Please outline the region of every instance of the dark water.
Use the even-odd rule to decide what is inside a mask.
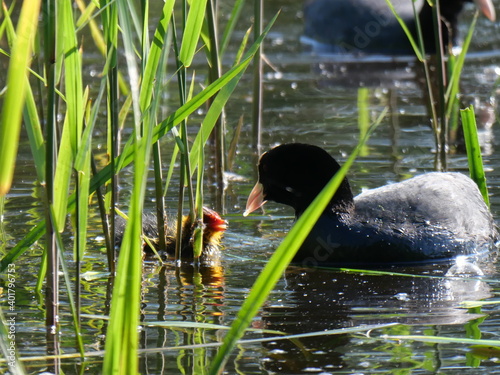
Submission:
[[[438,265],[421,268],[396,268],[392,276],[334,270],[289,268],[252,324],[253,328],[269,329],[296,334],[387,323],[385,328],[333,335],[321,335],[293,340],[280,340],[272,333],[252,332],[245,335],[245,340],[266,337],[268,341],[243,344],[236,348],[227,366],[227,374],[325,374],[334,373],[357,374],[387,373],[496,374],[499,352],[480,358],[467,344],[435,344],[409,340],[400,341],[384,339],[382,335],[431,335],[459,338],[500,339],[500,312],[496,304],[470,309],[461,308],[462,301],[496,301],[499,291],[500,269],[495,262],[485,262],[479,265],[485,274],[482,278],[444,278],[449,266]],[[263,151],[278,143],[297,141],[321,145],[340,161],[344,161],[357,143],[360,134],[358,97],[365,97],[362,105],[372,121],[387,107],[390,111],[372,137],[349,174],[355,193],[434,169],[434,140],[415,63],[313,55],[301,52],[301,6],[299,2],[278,1],[267,5],[266,13],[270,16],[281,7],[282,13],[266,44],[266,55],[273,66],[266,66],[264,122],[262,137]],[[257,276],[292,224],[291,209],[268,203],[265,212],[244,219],[241,214],[254,181],[254,157],[251,147],[251,105],[248,100],[252,87],[251,76],[246,75],[226,109],[230,134],[243,114],[245,123],[236,159],[225,194],[225,217],[229,220],[222,265],[194,272],[188,265],[178,272],[170,265],[145,262],[142,288],[141,373],[203,374],[217,348],[189,346],[220,342],[225,333],[221,329],[160,327],[154,322],[192,322],[230,325]],[[482,129],[480,133],[494,216],[500,218],[500,172],[499,147],[500,131],[496,120],[498,95],[496,82],[500,74],[500,56],[494,53],[500,46],[497,27],[480,18],[472,48],[473,56],[466,62],[462,88],[464,103],[474,103]],[[45,330],[40,302],[34,291],[42,247],[36,244],[24,257],[16,261],[16,345],[23,358],[46,354]],[[43,216],[39,203],[41,193],[33,180],[34,170],[28,146],[21,147],[14,188],[6,199],[4,220],[0,225],[0,242],[8,250]],[[83,266],[83,314],[104,315],[108,312],[108,279],[103,240],[99,233],[98,217],[91,218],[88,255]],[[83,334],[87,352],[103,350],[106,323],[98,317],[83,316]],[[74,353],[74,335],[67,301],[63,298],[61,309],[61,339],[65,353]],[[103,358],[97,354],[82,365],[75,359],[62,359],[61,368],[67,373],[99,373]],[[458,148],[449,157],[449,168],[467,173],[467,156]],[[42,359],[25,362],[30,373],[44,372],[53,363]],[[122,205],[126,207],[128,181],[126,172],[122,184]],[[208,185],[205,204],[210,205],[215,201],[215,189]],[[67,259],[71,259],[71,239],[67,238]],[[173,193],[167,198],[171,208],[176,207]],[[464,15],[464,26],[472,14]]]

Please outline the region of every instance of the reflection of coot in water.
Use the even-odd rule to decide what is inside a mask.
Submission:
[[[203,249],[199,260],[203,264],[217,263],[220,255],[220,241],[227,226],[227,222],[220,217],[218,213],[204,206],[203,211]],[[189,260],[193,260],[193,236],[195,229],[199,226],[188,216],[183,216],[182,242],[181,255],[183,259]],[[159,250],[159,237],[156,216],[150,214],[143,216],[143,233],[150,241],[155,248],[155,250]],[[176,222],[165,221],[165,230],[166,254],[162,254],[170,257],[175,255],[175,250],[177,239]],[[117,246],[120,246],[122,241],[126,222],[123,218],[117,216],[115,240]],[[146,254],[153,254],[152,249],[144,242],[144,250]]]
[[[304,42],[311,44],[316,51],[337,53],[350,52],[377,53],[394,55],[407,54],[413,54],[413,50],[401,26],[384,0],[312,0],[307,2],[304,10],[305,34]],[[473,0],[440,0],[442,40],[445,46],[449,44],[456,45],[458,36],[458,17],[463,8],[464,4]],[[423,39],[427,52],[435,52],[434,26],[432,9],[426,0],[420,0],[415,3],[421,26]],[[412,1],[393,1],[395,8],[417,41],[416,24],[412,5]],[[475,0],[477,7],[493,22],[495,18],[495,11],[491,0]]]
[[[460,255],[481,255],[495,249],[498,234],[492,217],[475,183],[469,178],[459,173],[434,173],[425,174],[400,182],[367,191],[354,198],[346,177],[343,181],[294,258],[294,262],[306,266],[347,264],[352,265],[376,266],[446,261]],[[316,197],[340,168],[339,164],[323,149],[311,145],[292,143],[278,146],[263,154],[259,162],[259,179],[248,199],[245,215],[260,207],[268,200],[288,205],[294,208],[296,217],[300,217]]]
[[[144,277],[142,287],[140,345],[141,349],[149,348],[155,351],[154,355],[146,353],[140,356],[139,374],[150,374],[179,373],[192,373],[188,371],[196,366],[200,367],[200,351],[194,350],[186,350],[184,354],[180,356],[168,351],[158,350],[159,347],[191,345],[201,338],[207,342],[215,342],[221,339],[217,330],[197,328],[190,328],[190,322],[197,322],[218,324],[227,311],[225,296],[226,291],[224,270],[222,266],[209,266],[202,264],[196,267],[192,263],[183,262],[179,265],[169,262],[162,264],[154,260],[146,259],[143,266]],[[171,328],[171,324],[186,322],[186,328]],[[208,359],[211,354],[207,351],[205,355]],[[173,351],[178,354],[178,349]],[[178,359],[177,364],[174,357]]]
[[[459,308],[460,302],[467,300],[477,300],[491,297],[488,285],[482,281],[463,278],[374,275],[307,268],[290,267],[285,276],[289,294],[281,295],[277,302],[269,302],[263,313],[263,320],[267,329],[279,330],[288,334],[298,334],[365,325],[390,323],[395,322],[412,325],[407,328],[409,334],[422,334],[421,330],[433,325],[463,324],[479,316],[468,313],[466,309]],[[315,368],[327,372],[340,368],[355,371],[361,368],[350,368],[379,351],[380,342],[360,342],[351,336],[343,335],[322,335],[297,339],[299,341],[279,340],[264,344],[268,351],[267,358],[263,364],[267,369],[279,373],[303,373],[304,368]],[[435,266],[407,269],[396,269],[397,272],[416,274],[436,274]],[[394,332],[389,330],[377,330],[374,335]],[[374,361],[390,361],[390,357],[370,359]],[[415,357],[422,355],[416,348]],[[387,368],[386,362],[383,368]]]

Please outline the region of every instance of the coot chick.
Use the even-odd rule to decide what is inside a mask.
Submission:
[[[406,35],[389,8],[385,0],[313,0],[306,3],[304,11],[305,26],[304,33],[306,37],[316,41],[311,45],[318,51],[338,53],[347,52],[355,52],[376,53],[394,55],[405,55],[414,53]],[[458,44],[458,17],[465,3],[473,0],[440,0],[441,23],[443,43],[446,47],[450,43],[454,46]],[[432,9],[427,0],[420,0],[415,3],[421,27],[424,44],[428,53],[436,52]],[[395,8],[411,32],[415,40],[418,41],[416,24],[412,6],[412,0],[392,0]],[[474,0],[477,6],[483,14],[491,20],[495,21],[495,10],[491,0]]]
[[[431,172],[397,183],[366,191],[354,198],[347,177],[342,183],[294,258],[294,262],[306,265],[388,265],[422,263],[448,260],[460,255],[472,255],[486,253],[494,248],[498,235],[493,219],[475,183],[463,174],[444,172]],[[263,154],[258,165],[259,178],[248,199],[245,215],[252,212],[269,200],[292,206],[298,219],[341,166],[323,149],[312,145],[293,143],[278,146]]]
[[[210,264],[218,261],[220,254],[220,242],[224,232],[227,228],[227,223],[217,212],[206,207],[203,207],[203,247],[200,262],[203,264]],[[182,228],[182,244],[181,255],[184,260],[192,260],[194,256],[193,249],[193,234],[198,224],[192,220],[191,216],[188,215],[183,217]],[[159,237],[157,225],[157,217],[152,214],[145,214],[143,217],[143,234],[155,248],[159,252]],[[177,238],[176,222],[171,222],[166,219],[165,230],[166,254],[160,254],[170,257],[175,255],[175,250]],[[126,222],[124,219],[118,216],[116,220],[115,242],[117,246],[120,246],[122,240]],[[148,244],[144,240],[144,253],[153,255],[153,251]]]

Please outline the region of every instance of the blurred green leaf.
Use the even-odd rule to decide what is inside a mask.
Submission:
[[[14,44],[7,74],[7,89],[4,100],[0,121],[0,196],[6,195],[10,188],[12,182],[17,152],[18,143],[27,82],[26,78],[30,64],[32,45],[35,34],[36,34],[41,1],[39,0],[31,0],[33,1],[23,3],[16,32],[17,37]]]
[[[207,4],[207,0],[192,0],[187,19],[179,55],[180,60],[185,67],[189,67],[191,65],[197,46],[203,24]]]

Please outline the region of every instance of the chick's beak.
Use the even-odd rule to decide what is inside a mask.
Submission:
[[[228,227],[227,221],[220,219],[219,221],[211,223],[210,228],[215,231],[222,232],[224,232]]]
[[[491,0],[474,0],[475,3],[477,7],[490,21],[494,22],[496,18],[496,16],[495,9]]]
[[[267,202],[264,198],[263,185],[259,182],[258,181],[252,190],[248,198],[245,211],[244,210],[243,216],[246,216],[252,212],[256,210],[262,206]]]
[[[225,231],[228,227],[227,221],[226,221],[220,217],[220,216],[217,212],[206,207],[204,207],[203,210],[204,216],[203,220],[206,228],[212,231],[217,232],[221,232]]]

